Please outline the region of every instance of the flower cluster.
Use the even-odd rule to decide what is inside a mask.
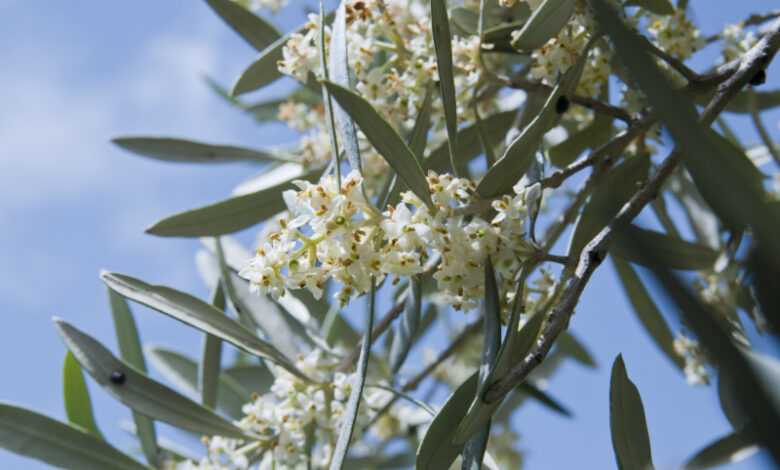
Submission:
[[[540,196],[539,185],[527,187],[516,185],[514,197],[506,196],[492,203],[497,215],[490,221],[464,211],[477,201],[474,181],[430,172],[427,179],[433,203],[431,208],[412,193],[405,193],[400,203],[381,214],[360,190],[361,176],[353,170],[339,187],[332,175],[325,176],[316,184],[296,180],[299,191],[288,192],[285,196],[291,216],[280,219],[280,230],[267,235],[256,255],[239,274],[251,282],[251,290],[278,298],[288,289],[308,288],[317,299],[321,296],[327,280],[332,279],[342,284],[342,289],[334,296],[344,305],[354,296],[368,292],[373,278],[379,284],[388,276],[418,278],[426,269],[426,261],[433,259],[439,260],[433,277],[437,282],[440,301],[466,311],[477,306],[484,293],[484,259],[491,255],[497,272],[505,279],[513,279],[531,249],[525,235],[527,208],[536,205]]]
[[[685,360],[684,373],[689,384],[701,385],[705,385],[709,383],[710,374],[704,353],[697,341],[690,338],[681,332],[679,336],[675,339],[673,346],[676,354]]]
[[[342,423],[346,404],[352,388],[354,376],[335,371],[339,361],[324,355],[320,350],[315,350],[304,357],[300,356],[296,366],[314,381],[308,384],[282,368],[277,368],[277,375],[269,393],[262,395],[255,394],[252,401],[242,408],[246,416],[237,423],[240,428],[263,438],[255,441],[246,441],[215,436],[203,438],[209,455],[197,463],[186,461],[177,464],[175,470],[200,470],[247,469],[252,462],[258,461],[257,470],[277,469],[282,470],[305,468],[325,468],[329,465],[335,441]],[[366,393],[364,405],[360,409],[358,422],[366,422],[370,412],[374,412],[388,402],[390,393],[379,389],[369,389]],[[311,454],[307,451],[311,445]]]
[[[355,77],[355,90],[362,96],[404,135],[410,132],[424,100],[428,84],[439,80],[431,29],[431,22],[428,3],[420,0],[357,0],[346,3],[347,39],[349,65]],[[293,34],[283,49],[283,59],[278,63],[279,71],[305,84],[312,75],[321,77],[319,40],[320,36],[320,17],[311,13],[304,33]],[[463,37],[455,35],[452,40],[454,79],[458,96],[470,99],[457,99],[457,114],[460,123],[473,122],[474,114],[468,91],[482,82],[482,69],[479,65],[479,38],[474,35]],[[321,113],[321,105],[297,104],[294,110],[289,103],[281,106],[279,118],[295,129],[307,129],[301,148],[304,162],[325,162],[331,158],[328,130],[324,119],[312,120],[312,114],[305,111],[305,107],[319,107],[317,114]],[[366,191],[370,194],[376,193],[387,173],[387,164],[359,133]],[[427,149],[433,149],[447,142],[442,103],[438,93],[434,93],[431,114],[432,129],[427,141]],[[495,100],[485,100],[478,103],[480,114],[487,115],[496,108]],[[326,47],[329,47],[330,27],[325,26]]]

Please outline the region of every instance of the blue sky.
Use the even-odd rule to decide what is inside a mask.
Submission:
[[[254,57],[254,51],[233,34],[203,2],[144,0],[129,2],[1,0],[0,9],[0,177],[0,400],[18,403],[64,420],[61,398],[61,365],[65,350],[50,320],[59,315],[115,348],[115,340],[103,285],[97,277],[101,268],[115,270],[205,296],[193,262],[197,241],[157,238],[143,233],[143,228],[160,217],[226,197],[234,185],[257,170],[241,163],[222,167],[166,164],[132,157],[109,144],[109,136],[147,134],[188,137],[206,141],[266,147],[293,139],[293,134],[280,126],[260,128],[214,95],[202,79],[207,74],[228,85]],[[609,368],[616,354],[623,352],[629,374],[643,395],[655,461],[659,469],[673,468],[702,446],[729,431],[712,388],[688,387],[677,370],[656,350],[631,313],[611,268],[605,264],[590,283],[570,327],[591,350],[600,364],[597,371],[566,363],[551,381],[551,393],[575,413],[574,419],[564,419],[532,404],[525,405],[516,418],[528,469],[557,468],[614,468],[608,413]],[[135,307],[143,341],[168,343],[193,353],[199,349],[200,334],[156,313]],[[715,32],[724,21],[747,16],[745,5],[763,12],[777,6],[772,0],[745,2],[692,0],[692,6],[705,32]],[[96,386],[90,386],[100,426],[114,444],[126,450],[135,444],[115,426],[130,414]],[[44,469],[49,467],[0,450],[0,468]],[[764,468],[764,460],[755,457],[731,468]],[[766,121],[775,138],[779,137],[776,112]],[[285,31],[300,20],[298,15],[279,19]],[[777,88],[778,64],[770,71],[769,88]]]

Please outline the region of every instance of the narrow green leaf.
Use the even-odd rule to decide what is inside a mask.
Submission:
[[[153,366],[168,380],[188,396],[195,398],[199,396],[199,364],[185,355],[162,346],[152,345],[146,347],[146,351]],[[237,420],[243,418],[242,406],[251,401],[251,395],[235,380],[225,371],[220,371],[214,382],[216,390],[216,399],[214,407],[232,418]],[[258,366],[252,370],[257,372],[259,378],[262,372]]]
[[[574,359],[584,365],[593,368],[597,367],[597,365],[591,354],[573,334],[569,332],[563,332],[556,341],[556,348],[568,356]]]
[[[108,296],[121,358],[139,371],[145,374],[147,371],[140,340],[133,316],[124,298],[107,288]],[[137,434],[145,457],[150,465],[156,465],[158,449],[156,431],[152,417],[133,411],[133,418],[138,430]]]
[[[365,331],[362,343],[360,355],[351,392],[344,413],[343,419],[330,464],[329,470],[341,470],[346,459],[358,414],[361,399],[367,373],[371,347],[375,305],[375,281],[372,277],[370,296],[368,300],[368,307],[366,313]]]
[[[456,6],[451,8],[449,13],[453,25],[467,34],[472,35],[477,33],[479,24],[479,14],[475,12],[471,9],[463,6]]]
[[[92,407],[90,396],[86,385],[81,367],[71,353],[67,351],[65,357],[63,367],[63,395],[66,414],[68,418],[69,423],[78,426],[99,438],[103,438],[95,422]]]
[[[481,118],[476,101],[473,101],[473,110],[475,118],[475,123],[477,127],[479,134],[481,144],[486,158],[487,166],[489,168],[493,166],[497,160],[493,146],[493,144],[489,137],[488,132]]]
[[[752,278],[750,285],[757,301],[760,306],[760,310],[775,332],[780,331],[780,299],[777,294],[780,292],[780,276],[770,261],[762,257],[758,250],[753,250],[748,258],[747,266]]]
[[[418,162],[424,161],[424,154],[427,138],[431,123],[430,118],[432,106],[434,83],[428,82],[423,102],[417,114],[414,126],[408,138],[408,145],[412,152],[417,158]]]
[[[610,423],[613,446],[619,470],[646,470],[654,468],[652,461],[650,445],[644,410],[640,394],[633,382],[628,377],[622,355],[618,355],[613,364],[610,385]]]
[[[576,6],[576,0],[544,0],[536,9],[512,42],[512,46],[520,50],[530,51],[537,49],[543,45],[560,31],[569,20],[573,13]]]
[[[214,236],[232,233],[256,224],[282,211],[286,208],[282,193],[287,190],[296,188],[290,180],[252,193],[234,197],[212,204],[191,210],[162,219],[146,229],[147,233],[159,236],[193,237]],[[322,173],[324,168],[319,168],[293,179],[316,180]]]
[[[780,90],[774,90],[770,91],[753,91],[755,94],[755,105],[757,111],[762,111],[780,106]],[[734,98],[724,109],[728,112],[743,114],[750,114],[752,105],[749,91],[740,91]],[[707,104],[714,96],[714,92],[696,95],[696,103],[703,106]]]
[[[308,23],[286,34],[262,50],[259,57],[240,75],[233,87],[230,95],[235,96],[259,89],[273,82],[283,75],[278,71],[277,62],[283,59],[283,49],[286,44],[293,34],[301,34],[305,33]],[[325,16],[325,21],[330,21],[333,16],[333,12]]]
[[[66,345],[81,365],[107,392],[126,405],[141,413],[180,428],[205,435],[221,435],[227,437],[246,438],[248,434],[204,407],[190,400],[139,372],[128,364],[118,359],[106,348],[94,339],[62,320],[55,318],[55,324]]]
[[[670,181],[673,193],[685,211],[689,223],[695,234],[697,239],[700,243],[716,250],[720,248],[721,244],[719,229],[719,221],[705,201],[694,184],[686,174],[680,174],[670,176]]]
[[[263,151],[226,145],[217,145],[176,138],[162,137],[118,137],[111,139],[113,143],[126,150],[139,155],[159,160],[176,162],[199,163],[221,163],[245,161],[256,162],[266,162],[279,160],[279,158],[269,153]]]
[[[719,370],[717,380],[717,392],[720,406],[724,414],[734,430],[744,428],[749,419],[747,415],[740,405],[736,392],[735,385],[727,370]]]
[[[261,395],[269,391],[273,383],[275,378],[265,365],[261,363],[256,365],[238,365],[224,369],[223,373],[227,374],[244,392],[248,394],[257,393]]]
[[[148,470],[147,468],[94,435],[75,427],[60,422],[35,412],[0,401],[0,446],[14,453],[39,460],[55,467],[73,470]]]
[[[414,154],[390,123],[383,118],[364,98],[352,91],[334,83],[325,82],[327,89],[336,100],[350,115],[354,119],[373,146],[385,159],[412,191],[426,204],[432,205],[428,184],[424,173]]]
[[[230,93],[233,97],[259,89],[275,81],[282,76],[278,69],[277,63],[283,59],[283,49],[293,33],[291,32],[282,37],[262,51],[259,57],[244,70],[234,84]]]
[[[419,325],[421,313],[421,281],[411,281],[407,291],[408,292],[402,315],[398,326],[392,339],[389,357],[390,368],[394,374],[397,373],[407,356],[412,345]]]
[[[735,463],[747,459],[759,451],[759,447],[747,432],[743,430],[739,430],[731,433],[716,440],[698,452],[683,466],[682,470],[699,470],[713,467],[729,463]]]
[[[528,170],[531,166],[534,156],[542,143],[544,134],[550,130],[560,118],[560,114],[556,111],[558,100],[574,91],[582,73],[588,54],[593,42],[592,40],[578,58],[577,63],[570,67],[548,97],[541,110],[508,147],[502,156],[485,174],[477,187],[477,191],[481,197],[486,198],[498,196],[509,192]]]
[[[630,157],[612,170],[604,177],[601,183],[595,190],[584,208],[574,229],[568,251],[569,255],[579,256],[582,249],[619,211],[622,207],[638,189],[638,185],[647,177],[650,166],[650,160],[647,154]]]
[[[455,94],[454,77],[452,58],[451,37],[448,14],[445,0],[431,0],[431,25],[439,79],[439,85],[446,124],[450,155],[450,161],[453,172],[457,175],[458,169],[455,160],[457,145],[457,106]]]
[[[483,152],[477,124],[473,124],[458,131],[457,144],[458,164],[465,165]],[[517,113],[513,110],[498,113],[482,119],[485,128],[487,129],[490,142],[496,142],[502,140],[513,126]],[[449,165],[448,161],[449,155],[448,143],[444,143],[432,151],[423,162],[423,168],[441,172],[446,171]]]
[[[321,83],[321,88],[323,100],[331,150],[331,162],[330,167],[332,167],[336,181],[338,181],[339,193],[341,190],[341,161],[338,146],[338,140],[332,98],[325,85]],[[328,66],[326,65],[327,54],[325,46],[326,41],[324,34],[319,34],[318,40],[321,75],[323,80],[329,80]],[[319,4],[319,31],[325,32],[324,13],[324,8],[321,1]],[[340,4],[339,10],[342,10],[342,5]]]
[[[611,258],[623,286],[637,316],[658,347],[668,358],[682,370],[685,365],[685,360],[674,351],[674,336],[656,305],[645,288],[641,280],[629,263],[619,256],[612,256]]]
[[[583,129],[570,135],[563,141],[551,147],[548,152],[550,162],[557,167],[563,168],[570,164],[587,149],[595,147],[607,141],[611,135],[613,130],[612,124],[613,120],[611,117],[601,114],[596,114],[593,122]]]
[[[283,367],[293,374],[306,381],[311,381],[301,372],[280,352],[270,344],[258,338],[255,333],[236,321],[226,316],[223,312],[195,297],[165,286],[151,285],[132,277],[117,273],[103,272],[100,277],[108,287],[125,297],[159,311],[195,328],[218,337],[256,356],[267,359]]]
[[[496,361],[501,345],[501,310],[499,293],[494,271],[490,257],[487,257],[485,267],[485,298],[483,302],[483,316],[484,320],[482,357],[480,363],[478,389],[482,389],[486,382]],[[477,470],[481,469],[490,431],[490,418],[481,430],[479,431],[464,445],[461,470]],[[480,400],[480,396],[476,396],[475,400]]]
[[[666,234],[637,227],[633,224],[621,229],[620,233],[610,248],[610,252],[627,260],[641,264],[642,258],[632,259],[632,250],[624,242],[625,238],[636,239],[642,239],[643,244],[651,245],[660,258],[656,261],[670,269],[685,270],[703,270],[712,268],[718,257],[718,252],[700,244],[689,242]]]
[[[537,338],[545,317],[543,313],[536,313],[528,319],[527,323],[518,331],[510,327],[507,332],[494,367],[468,409],[468,413],[459,426],[454,437],[454,443],[464,443],[482,429],[491,419],[502,403],[501,399],[489,405],[482,400],[483,394],[492,383],[501,378],[530,351]],[[516,321],[519,315],[518,308],[515,308],[508,325],[518,325]]]
[[[197,370],[198,388],[200,392],[201,403],[212,410],[216,407],[218,392],[218,387],[220,371],[220,365],[222,354],[222,340],[210,334],[205,334],[203,340],[202,347],[201,360],[198,364]],[[211,300],[211,304],[216,308],[224,311],[226,306],[226,301],[222,285],[218,281],[215,285],[214,291]]]
[[[475,372],[472,376],[455,389],[431,422],[417,450],[415,465],[415,469],[422,470],[441,468],[449,468],[450,464],[456,459],[463,449],[463,445],[452,442],[459,424],[464,418],[468,409],[468,404],[472,402],[478,389],[478,373]]]
[[[259,51],[263,50],[281,37],[280,33],[270,23],[246,9],[233,0],[206,0],[213,10],[245,40]]]
[[[414,126],[408,138],[407,143],[420,164],[424,162],[424,154],[431,122],[430,118],[433,98],[434,83],[430,80],[426,87],[426,92],[422,105],[418,111]],[[388,204],[395,205],[400,201],[400,192],[404,189],[402,183],[398,180],[397,176],[393,172],[392,176],[388,175],[385,185],[377,198],[377,207],[382,208]]]
[[[341,1],[337,9],[332,28],[326,78],[345,88],[351,89],[347,47],[345,2]],[[333,108],[333,113],[341,138],[341,142],[352,169],[362,172],[362,166],[355,122],[352,117],[337,103]]]
[[[658,15],[669,15],[675,12],[674,6],[667,0],[627,0],[624,6],[638,6]]]
[[[525,381],[517,387],[515,393],[521,393],[525,394],[539,402],[542,405],[556,412],[568,417],[572,416],[570,411],[544,391],[529,381]]]

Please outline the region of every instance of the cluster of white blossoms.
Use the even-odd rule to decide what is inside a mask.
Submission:
[[[321,296],[327,280],[332,279],[343,286],[334,296],[345,306],[352,297],[369,292],[372,282],[381,283],[386,276],[407,277],[416,280],[426,270],[427,260],[436,259],[434,278],[437,282],[439,300],[458,309],[468,310],[477,306],[484,295],[484,259],[490,255],[498,272],[505,279],[513,279],[532,248],[525,236],[528,207],[535,208],[540,196],[539,186],[516,185],[513,197],[507,196],[492,202],[497,215],[490,221],[463,211],[476,202],[476,184],[466,179],[429,172],[427,179],[433,204],[430,208],[411,192],[404,193],[401,202],[381,213],[365,197],[360,188],[362,177],[354,170],[345,177],[340,189],[333,175],[326,175],[316,184],[298,180],[294,183],[301,189],[284,194],[291,215],[280,220],[280,230],[267,235],[254,257],[239,274],[250,281],[251,289],[262,295],[269,294],[278,299],[286,290],[308,288],[317,299]]]
[[[687,382],[692,385],[705,385],[709,383],[710,377],[710,373],[707,367],[707,362],[702,349],[697,341],[690,338],[681,332],[674,342],[673,347],[676,354],[685,360],[684,372]]]
[[[404,135],[411,131],[424,100],[428,84],[439,80],[431,31],[430,8],[427,2],[419,0],[357,0],[346,2],[347,42],[349,66],[355,78],[355,90]],[[321,105],[298,104],[283,104],[278,117],[292,127],[306,132],[301,143],[303,163],[326,162],[331,158],[330,137]],[[283,58],[278,64],[279,72],[307,84],[311,76],[322,77],[319,42],[320,34],[320,15],[310,13],[305,32],[292,34],[283,50]],[[454,35],[452,41],[454,81],[458,95],[457,112],[459,123],[471,123],[474,119],[470,89],[483,82],[479,62],[479,38],[473,35],[465,37]],[[368,194],[376,194],[387,173],[387,166],[384,160],[359,133],[364,182]],[[438,93],[433,93],[431,116],[431,131],[427,140],[427,149],[433,149],[447,142],[442,103]],[[497,108],[495,100],[484,100],[477,105],[483,116]],[[331,26],[325,26],[326,47],[329,47]],[[314,113],[305,111],[307,107],[316,108]],[[320,120],[311,118],[320,114]]]
[[[319,469],[328,467],[343,418],[347,401],[353,387],[354,375],[336,372],[339,361],[316,349],[304,357],[299,356],[296,366],[314,381],[304,382],[281,367],[277,368],[276,378],[268,393],[262,395],[254,394],[252,402],[243,406],[245,417],[236,423],[239,427],[262,438],[254,441],[226,438],[218,436],[204,437],[208,455],[198,462],[186,461],[176,464],[173,470],[217,470],[228,469],[285,470],[310,468]],[[358,423],[365,423],[370,415],[390,401],[391,393],[377,388],[367,388],[358,417]]]

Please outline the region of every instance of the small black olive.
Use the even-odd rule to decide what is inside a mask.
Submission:
[[[569,108],[570,103],[568,99],[564,96],[560,96],[556,103],[555,108],[556,113],[558,114],[562,114],[566,112]]]
[[[120,385],[124,383],[126,379],[125,375],[120,371],[116,370],[111,373],[111,374],[110,378],[111,382],[117,385]]]
[[[750,85],[755,86],[761,85],[765,83],[766,79],[766,74],[765,70],[761,69],[753,76],[749,82]]]

